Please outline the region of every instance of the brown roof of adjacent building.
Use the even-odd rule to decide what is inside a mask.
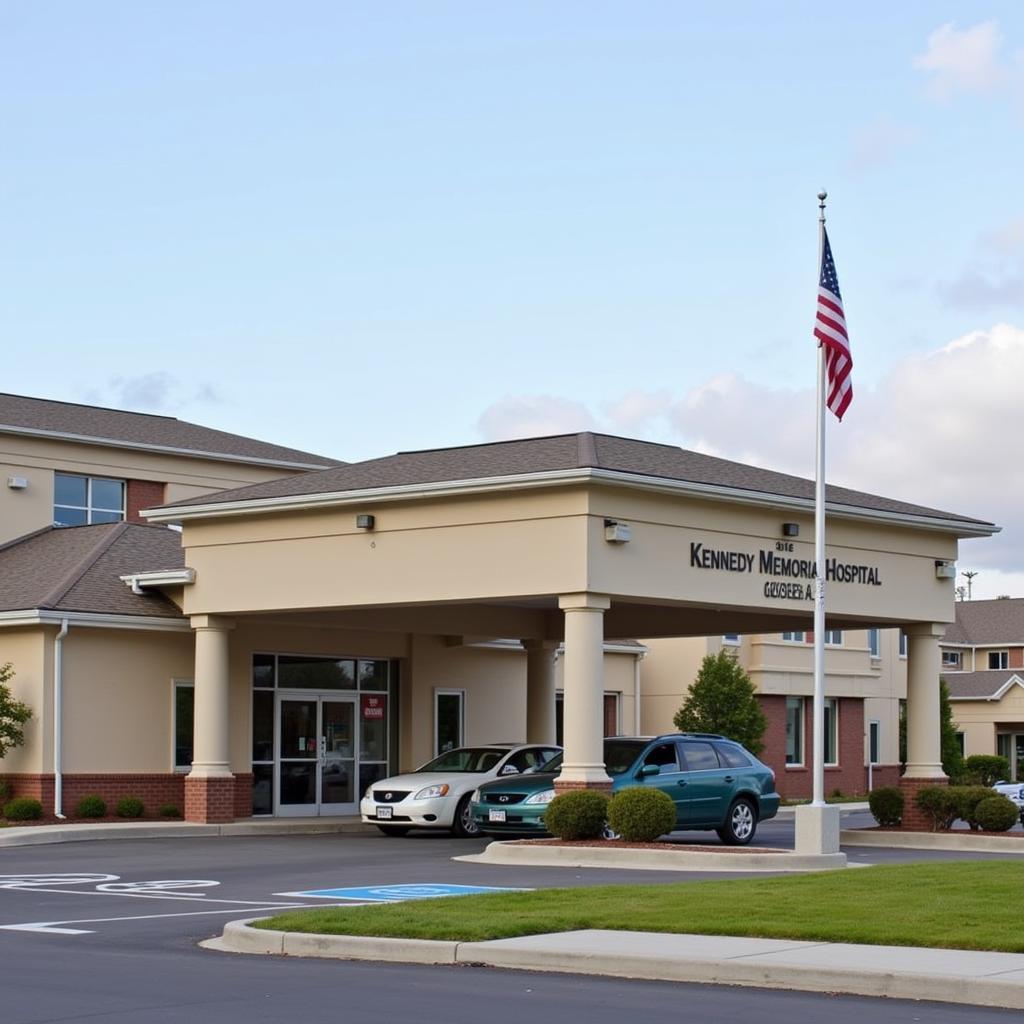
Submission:
[[[119,577],[139,572],[183,568],[184,558],[180,533],[169,528],[123,523],[58,528],[50,526],[0,546],[0,611],[44,610],[142,616],[183,617],[176,605],[156,590],[137,595]]]
[[[948,625],[942,642],[948,644],[976,645],[997,644],[1024,644],[1024,598],[1000,598],[998,599],[957,602],[955,607],[956,621]]]
[[[432,450],[408,452],[202,496],[176,503],[174,507],[289,497],[529,475],[587,468],[603,469],[643,477],[670,480],[807,500],[815,498],[813,481],[694,452],[674,446],[587,432]],[[899,515],[944,519],[991,528],[991,523],[879,496],[832,486],[827,488],[828,502]]]
[[[1024,679],[1023,673],[1013,670],[990,670],[971,672],[943,672],[942,677],[948,685],[951,699],[958,700],[978,700],[994,698],[1007,683],[1015,678]]]
[[[0,393],[0,433],[54,435],[87,443],[118,444],[155,450],[178,451],[248,462],[278,464],[293,468],[312,469],[341,465],[337,460],[198,425],[169,416],[142,413]]]

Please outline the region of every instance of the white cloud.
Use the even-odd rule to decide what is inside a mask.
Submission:
[[[504,440],[517,438],[543,436],[594,429],[596,421],[588,409],[582,403],[553,396],[540,396],[523,395],[506,397],[488,407],[478,419],[478,429],[486,440]]]
[[[1000,54],[1002,39],[997,23],[991,19],[960,31],[952,22],[943,25],[928,36],[926,52],[914,57],[913,66],[929,75],[929,90],[933,97],[944,101],[959,93],[985,93],[994,91],[1007,84],[1011,76],[1009,68],[1003,64]]]
[[[170,412],[189,405],[212,405],[221,403],[220,396],[212,384],[206,383],[185,383],[167,371],[155,371],[131,377],[115,376],[102,385],[88,389],[83,395],[89,403],[106,405],[139,412]]]
[[[617,430],[646,432],[665,416],[671,406],[671,394],[667,389],[652,392],[637,390],[628,393],[612,403],[607,403],[604,408],[605,417]]]

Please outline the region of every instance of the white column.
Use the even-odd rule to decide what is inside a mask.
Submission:
[[[554,744],[556,740],[555,700],[556,696],[555,675],[555,656],[556,644],[535,639],[524,639],[523,644],[527,653],[527,688],[526,741],[532,743]]]
[[[610,599],[602,595],[582,593],[559,597],[559,606],[564,611],[565,643],[563,678],[563,768],[556,782],[570,784],[569,788],[592,786],[605,789],[611,782],[604,768],[603,743],[603,671],[604,613],[610,606]]]
[[[219,617],[202,615],[190,618],[195,635],[194,719],[194,742],[193,761],[190,776],[197,778],[231,777],[230,763],[229,632],[234,622]]]
[[[939,642],[945,632],[945,625],[928,623],[910,626],[905,630],[908,640],[906,721],[907,725],[907,763],[904,777],[908,779],[945,778],[941,758],[940,691],[941,658]]]

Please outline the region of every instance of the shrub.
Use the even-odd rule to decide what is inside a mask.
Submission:
[[[981,786],[959,786],[950,788],[956,801],[957,809],[956,817],[968,824],[972,830],[976,830],[980,827],[976,817],[976,809],[979,803],[993,795],[992,789]]]
[[[12,796],[13,788],[11,784],[8,780],[0,779],[0,803],[3,803],[9,800]]]
[[[127,818],[136,818],[141,817],[144,811],[144,806],[142,800],[133,796],[128,796],[121,799],[116,806],[115,812],[118,817]]]
[[[975,810],[975,816],[981,828],[986,831],[1006,832],[1017,822],[1019,813],[1017,807],[1009,799],[996,793],[979,802]]]
[[[578,790],[556,796],[549,805],[544,817],[546,829],[553,835],[563,840],[581,840],[599,838],[602,834],[608,814],[609,797],[604,792],[597,790]]]
[[[174,804],[168,803],[160,806],[158,812],[161,817],[172,818],[180,818],[181,814],[180,809]]]
[[[100,818],[106,816],[107,806],[104,800],[99,795],[87,795],[80,799],[76,807],[76,816],[80,818]]]
[[[932,818],[933,826],[933,832],[950,828],[958,814],[958,802],[956,792],[950,786],[934,786],[922,788],[916,795],[916,802],[918,807]]]
[[[964,760],[964,776],[966,781],[973,785],[990,787],[999,781],[1009,779],[1009,763],[1006,757],[995,755],[972,755]]]
[[[36,799],[28,797],[16,797],[5,804],[3,809],[4,815],[7,819],[14,821],[29,820],[35,820],[42,817],[43,809],[41,802]]]
[[[904,809],[904,794],[898,787],[882,787],[869,792],[868,801],[870,810],[879,826],[888,827],[899,825],[902,820]]]
[[[672,830],[676,823],[676,809],[672,799],[661,790],[650,787],[629,787],[614,795],[608,805],[608,825],[625,840],[635,842],[651,842]]]

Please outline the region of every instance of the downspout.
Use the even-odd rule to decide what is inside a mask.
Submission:
[[[641,679],[640,664],[648,652],[645,650],[635,655],[634,664],[634,735],[642,735],[641,712]]]
[[[69,619],[64,617],[60,630],[56,636],[54,646],[54,671],[53,702],[54,706],[53,737],[54,750],[53,755],[54,777],[54,816],[59,819],[66,818],[62,811],[62,700],[63,678],[63,641],[69,630]]]

